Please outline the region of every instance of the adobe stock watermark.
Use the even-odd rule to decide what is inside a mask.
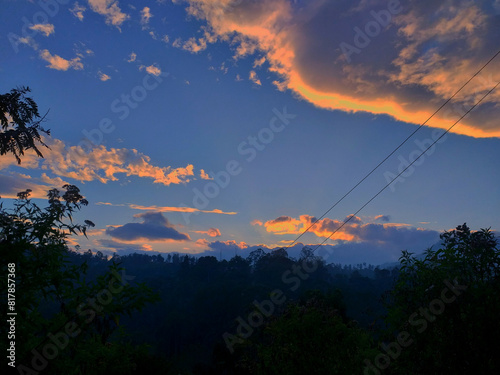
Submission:
[[[409,153],[406,158],[401,155],[398,155],[399,164],[396,172],[386,171],[383,175],[387,183],[393,181],[389,186],[392,192],[396,192],[396,183],[402,183],[414,173],[417,167],[423,164],[428,156],[431,156],[435,151],[437,145],[445,142],[449,138],[445,135],[445,130],[436,128],[431,132],[431,137],[423,140],[415,140],[414,142],[417,147]],[[480,83],[467,98],[460,103],[456,103],[446,109],[443,114],[442,118],[447,121],[456,121],[466,114],[468,109],[464,103],[474,103],[474,98],[482,92],[491,89],[495,84],[491,74],[486,78],[482,76],[478,76]]]
[[[423,140],[415,140],[414,143],[418,147],[410,152],[407,158],[403,157],[402,155],[398,155],[398,159],[400,162],[396,173],[388,171],[384,172],[383,176],[385,177],[387,183],[393,182],[389,186],[392,192],[396,192],[396,183],[402,183],[413,174],[418,166],[422,165],[425,161],[427,156],[431,156],[436,150],[436,145],[444,142],[447,140],[447,136],[442,135],[446,132],[441,129],[434,129],[430,137]]]
[[[18,45],[21,44],[23,39],[30,38],[34,38],[40,31],[30,28],[37,24],[48,24],[50,18],[55,17],[59,13],[60,5],[65,5],[69,3],[69,0],[40,0],[36,2],[41,10],[34,13],[31,18],[31,22],[26,16],[21,18],[22,23],[21,32],[22,37],[12,32],[8,33],[7,37],[16,55],[19,51]]]
[[[297,115],[288,113],[285,106],[282,111],[275,108],[271,111],[275,114],[270,120],[267,126],[260,129],[256,135],[249,136],[237,146],[237,151],[240,156],[245,157],[245,161],[248,163],[252,162],[257,157],[258,153],[263,151],[275,138],[276,134],[282,132],[291,122],[290,120],[295,119]],[[234,159],[228,161],[224,169],[217,172],[209,172],[210,180],[206,182],[202,189],[193,188],[192,207],[198,210],[203,210],[209,205],[210,201],[218,196],[223,189],[227,188],[230,183],[231,179],[238,175],[243,171],[243,167],[240,161]],[[197,215],[199,211],[193,212],[181,212],[186,224],[190,224],[190,216],[193,214]],[[189,205],[181,204],[186,207]]]
[[[362,50],[368,46],[374,38],[376,38],[391,22],[394,16],[402,12],[403,8],[401,5],[399,0],[388,0],[387,9],[381,10],[379,11],[371,10],[370,14],[373,19],[366,23],[363,28],[356,26],[354,29],[353,45],[346,42],[341,42],[339,46],[345,59],[349,63],[352,61],[351,56],[354,54],[360,54]]]
[[[277,307],[282,305],[286,302],[287,298],[282,289],[274,289],[270,294],[269,298],[262,301],[254,300],[253,305],[256,308],[248,314],[246,319],[239,315],[235,320],[238,324],[235,334],[225,332],[222,336],[227,348],[232,355],[235,352],[234,345],[241,344],[253,334],[254,330],[263,325],[266,319],[273,315]],[[301,285],[303,281],[308,279],[319,267],[317,258],[306,258],[301,261],[300,265],[294,264],[291,269],[284,272],[281,279],[284,284],[290,285],[289,290],[296,291]]]
[[[74,319],[66,322],[60,330],[54,334],[49,332],[43,346],[38,350],[35,348],[31,350],[32,357],[30,364],[21,364],[16,367],[19,374],[25,374],[36,375],[40,372],[46,369],[50,361],[56,358],[70,343],[70,339],[74,339],[81,334],[84,327],[79,325]],[[111,303],[113,299],[113,295],[120,293],[129,282],[128,281],[135,279],[135,276],[129,275],[128,276],[122,268],[120,275],[116,270],[112,270],[113,277],[109,282],[107,286],[98,292],[95,298],[88,298],[86,302],[80,304],[76,310],[76,316],[82,318],[84,326],[89,324],[95,319],[97,313],[102,311],[103,307]]]
[[[249,313],[246,319],[240,316],[234,320],[238,323],[235,334],[225,332],[222,336],[227,348],[231,354],[234,354],[234,345],[241,344],[253,334],[254,330],[264,324],[265,318],[269,318],[275,311],[277,306],[283,305],[287,298],[282,289],[274,289],[270,294],[270,298],[262,301],[254,300],[253,305],[255,309]],[[326,262],[333,254],[333,250],[324,246],[319,246],[308,255],[299,260],[301,264],[293,264],[291,268],[283,272],[281,279],[284,285],[289,285],[289,291],[294,292],[300,288],[303,282],[309,278],[311,274],[317,271],[319,267],[319,262]],[[321,254],[317,256],[312,255],[319,248]]]
[[[445,288],[441,291],[440,298],[432,299],[427,308],[421,307],[408,318],[409,325],[416,328],[416,333],[421,334],[428,328],[429,324],[435,321],[439,315],[443,314],[446,308],[446,304],[453,303],[467,288],[467,286],[459,284],[455,277],[453,284],[448,280],[444,280]],[[382,371],[386,369],[390,366],[391,362],[396,360],[401,354],[403,349],[407,348],[413,344],[414,340],[408,331],[402,331],[397,335],[396,340],[387,344],[381,344],[381,348],[386,353],[379,353],[374,359],[373,363],[368,359],[364,360],[365,365],[363,375],[380,375]]]
[[[117,115],[118,120],[123,121],[129,116],[132,110],[137,108],[148,96],[150,92],[156,89],[170,74],[166,72],[161,72],[161,68],[159,74],[153,74],[149,73],[144,76],[138,85],[134,86],[129,92],[123,93],[112,101],[109,106],[111,112]],[[97,127],[89,130],[83,129],[82,133],[84,137],[78,144],[77,151],[89,152],[95,147],[100,145],[104,139],[104,135],[112,133],[117,128],[112,119],[108,117],[103,117],[99,122]]]

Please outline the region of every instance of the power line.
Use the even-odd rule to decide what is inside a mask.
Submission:
[[[500,81],[492,88],[477,102],[463,115],[426,149],[412,162],[403,170],[395,177],[380,190],[369,200],[360,208],[353,214],[349,216],[346,220],[344,220],[343,224],[334,231],[323,241],[318,245],[316,247],[313,251],[315,251],[336,233],[341,229],[354,217],[396,180],[409,168],[418,160],[443,137],[457,124],[465,117],[485,99],[492,92],[500,85]]]
[[[286,250],[291,247],[306,233],[317,223],[323,218],[334,208],[356,189],[360,185],[382,165],[425,125],[445,106],[457,95],[478,75],[500,54],[500,50],[498,50],[469,80],[468,80],[447,100],[423,123],[420,125],[402,142],[389,154],[380,162],[343,196],[332,205],[322,216],[318,218],[308,227],[290,244],[285,247]],[[458,120],[460,121],[464,116]],[[450,129],[456,124],[455,123]]]

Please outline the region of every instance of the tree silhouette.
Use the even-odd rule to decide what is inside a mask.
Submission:
[[[500,253],[497,240],[492,232],[488,229],[473,231],[465,224],[441,235],[442,245],[438,250],[428,249],[425,254],[425,258],[414,257],[411,253],[403,252],[399,279],[392,293],[388,317],[389,331],[386,339],[393,342],[387,355],[391,356],[391,373],[413,373],[417,374],[446,373],[495,373],[500,367],[500,340],[500,327],[497,320],[500,310]],[[411,345],[405,348],[396,348],[394,333],[406,331],[411,337]]]
[[[33,99],[25,95],[32,90],[28,87],[22,86],[12,90],[8,93],[0,95],[0,124],[1,128],[0,137],[0,155],[11,153],[14,155],[18,163],[21,164],[21,157],[27,149],[33,149],[39,157],[43,156],[36,143],[48,148],[48,147],[42,140],[40,132],[50,135],[50,131],[41,127],[41,123],[45,120],[45,116],[40,116],[37,105]]]
[[[129,282],[135,276],[128,276],[115,260],[109,261],[103,255],[100,260],[107,265],[106,270],[89,281],[87,277],[87,258],[79,264],[70,264],[71,251],[68,246],[68,236],[82,232],[86,237],[86,230],[95,225],[87,219],[83,224],[73,223],[73,215],[88,203],[75,185],[63,185],[64,192],[54,189],[47,191],[48,206],[42,208],[30,199],[31,189],[18,193],[12,208],[5,208],[0,201],[0,269],[3,275],[15,275],[15,281],[6,277],[0,280],[0,306],[3,311],[15,311],[15,346],[16,360],[11,363],[21,374],[33,374],[46,368],[48,373],[72,375],[133,374],[139,361],[144,361],[148,354],[144,347],[136,347],[111,336],[116,331],[124,332],[120,325],[120,317],[142,309],[146,304],[157,300],[157,295],[145,284]],[[40,133],[50,134],[39,125],[45,119],[39,115],[37,103],[25,95],[30,89],[22,87],[0,96],[0,156],[12,152],[20,165],[25,150],[33,148],[39,157],[43,157],[36,144],[48,147],[43,143]],[[9,328],[5,321],[0,326],[0,342],[3,349],[13,345],[8,339]],[[56,353],[47,351],[49,347],[55,348],[50,340],[57,340]],[[12,299],[15,294],[15,305]]]
[[[280,314],[270,317],[264,326],[257,331],[251,338],[237,348],[235,355],[237,359],[233,373],[270,375],[275,374],[360,374],[362,370],[363,360],[374,353],[373,344],[368,334],[360,329],[355,322],[348,320],[344,313],[344,305],[341,293],[337,290],[331,290],[325,294],[318,291],[308,291],[300,301],[289,303]]]

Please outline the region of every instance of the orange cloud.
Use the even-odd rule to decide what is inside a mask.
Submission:
[[[75,2],[73,8],[69,9],[72,14],[81,21],[83,21],[84,17],[84,13],[86,9],[85,7],[81,6],[80,6],[78,2]]]
[[[204,234],[208,235],[210,237],[221,237],[221,233],[219,229],[215,228],[211,228],[206,231],[194,231],[195,233]]]
[[[207,47],[209,43],[215,43],[219,38],[208,29],[202,25],[200,32],[201,31],[203,35],[197,38],[192,37],[187,40],[183,42],[181,38],[177,38],[171,45],[176,48],[181,48],[185,50],[195,54],[199,52],[204,51]],[[168,42],[168,36],[167,39]]]
[[[206,180],[213,180],[213,178],[208,175],[210,174],[206,173],[202,168],[200,171],[200,175],[201,179]]]
[[[40,32],[46,36],[48,36],[54,33],[54,25],[50,24],[36,24],[32,26],[31,25],[30,29]]]
[[[119,6],[118,1],[114,0],[88,0],[91,9],[95,12],[105,17],[106,23],[118,27],[125,21],[130,18],[130,16],[122,12]]]
[[[127,62],[134,62],[136,60],[137,56],[137,54],[133,52],[130,53],[132,54],[130,54],[128,59]]]
[[[354,44],[355,32],[352,25],[363,29],[369,20],[373,20],[373,12],[388,12],[387,1],[378,0],[367,2],[306,2],[298,6],[293,2],[282,0],[256,0],[252,5],[226,0],[187,0],[189,14],[199,19],[206,20],[210,33],[216,36],[215,40],[225,41],[235,46],[235,59],[258,52],[264,55],[255,62],[254,68],[267,61],[269,71],[279,76],[274,83],[280,91],[288,89],[318,107],[326,109],[389,115],[398,120],[420,125],[470,77],[478,70],[497,48],[498,34],[495,17],[479,4],[461,0],[456,5],[448,1],[431,4],[417,2],[401,3],[401,9],[392,15],[386,27],[380,27],[379,34],[369,39],[366,48],[358,49],[351,63],[347,62],[339,46],[342,42]],[[467,109],[500,79],[500,71],[497,60],[454,99],[454,104],[441,112],[427,125],[445,129],[451,126],[464,111],[458,107]],[[482,105],[454,128],[453,132],[475,137],[500,137],[500,125],[496,119],[500,116],[500,89],[488,97]],[[259,85],[256,73],[251,70],[250,79]],[[457,48],[464,53],[456,55]],[[432,18],[431,14],[442,14]]]
[[[260,59],[256,59],[254,62],[253,66],[254,68],[262,66],[266,60],[266,57],[264,56],[263,55]]]
[[[351,215],[347,216],[344,220],[336,220],[328,218],[324,218],[318,221],[315,217],[307,215],[301,215],[298,219],[287,216],[282,216],[264,223],[264,226],[269,233],[280,235],[290,234],[297,235],[302,234],[305,230],[321,238],[329,238],[333,240],[350,241],[358,241],[373,240],[377,242],[385,242],[390,236],[401,235],[401,230],[409,230],[418,231],[418,228],[412,228],[409,224],[397,223],[386,223],[382,224],[370,223],[364,223],[359,217]],[[380,215],[376,218],[387,217]]]
[[[205,39],[203,38],[199,38],[197,39],[193,37],[191,38],[190,38],[184,43],[182,47],[183,49],[193,53],[197,53],[202,51],[206,49],[207,47],[207,43]]]
[[[88,229],[86,233],[88,237],[93,236],[101,236],[105,234],[106,229],[90,229],[89,231]]]
[[[111,79],[112,78],[108,75],[100,71],[98,71],[98,76],[101,81],[106,81]]]
[[[141,11],[141,24],[146,25],[148,24],[150,19],[153,17],[152,15],[149,7],[144,7]]]
[[[302,215],[300,218],[302,223],[304,224],[301,232],[312,225],[309,231],[319,237],[329,238],[333,240],[339,240],[352,241],[356,239],[353,234],[348,233],[348,228],[358,226],[356,220],[351,220],[345,225],[340,229],[343,223],[343,221],[334,220],[327,218],[320,220],[313,225],[312,224],[316,219],[308,215]]]
[[[156,205],[150,206],[144,206],[133,204],[129,204],[129,207],[133,209],[149,211],[164,212],[184,212],[188,213],[191,212],[212,213],[230,215],[234,215],[238,212],[225,212],[219,209],[207,210],[202,210],[190,207],[170,207],[154,206]]]
[[[195,246],[198,247],[206,248],[211,243],[206,239],[199,239],[195,241]]]
[[[185,167],[176,168],[155,166],[151,164],[150,157],[133,149],[108,149],[101,145],[96,147],[90,151],[86,151],[80,146],[66,146],[63,141],[57,139],[49,138],[44,141],[51,149],[42,149],[44,159],[39,158],[32,152],[27,152],[23,158],[21,166],[28,169],[39,168],[50,171],[58,176],[70,178],[81,182],[98,180],[103,183],[120,180],[116,174],[124,174],[128,176],[133,176],[152,179],[154,183],[166,185],[188,183],[194,175],[194,166],[189,164]],[[13,157],[7,155],[0,160],[0,169],[17,164]]]
[[[153,249],[151,245],[147,244],[144,244],[141,246],[144,251],[152,251]]]
[[[40,51],[40,57],[49,63],[48,67],[57,70],[66,71],[71,68],[77,70],[83,69],[83,65],[79,56],[70,60],[67,60],[57,55],[52,55],[47,49]]]
[[[256,72],[252,70],[253,71],[250,71],[249,77],[250,81],[251,81],[255,84],[261,86],[259,85],[263,85],[262,84]]]
[[[280,235],[287,234],[298,234],[301,232],[300,228],[304,225],[300,220],[296,219],[286,216],[281,216],[275,219],[265,222],[264,226],[268,232]]]
[[[142,65],[138,68],[142,71],[142,70],[146,70],[147,73],[150,74],[157,76],[159,76],[161,73],[162,72],[160,68],[154,65],[146,66]],[[132,52],[129,62],[134,61],[136,57],[137,56],[133,53]]]

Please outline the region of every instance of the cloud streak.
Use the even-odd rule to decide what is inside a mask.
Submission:
[[[211,228],[206,231],[194,231],[194,233],[203,234],[207,235],[210,237],[220,237],[222,236],[220,230],[217,228]]]
[[[101,205],[118,206],[126,206],[132,209],[145,211],[166,212],[195,213],[193,212],[206,213],[211,213],[229,215],[236,215],[238,212],[226,212],[219,209],[207,210],[203,210],[190,207],[161,206],[153,205],[148,206],[133,204],[127,203],[129,204],[114,204],[107,202],[99,202],[95,204]]]

